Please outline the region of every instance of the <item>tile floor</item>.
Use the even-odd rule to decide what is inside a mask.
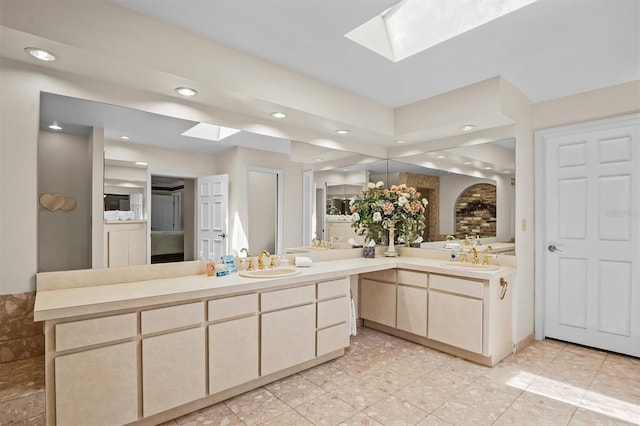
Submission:
[[[484,367],[413,343],[366,328],[360,328],[345,356],[166,423],[165,426],[188,425],[435,425],[640,425],[640,359],[618,355],[552,340],[538,341],[517,355],[511,355],[493,368]]]

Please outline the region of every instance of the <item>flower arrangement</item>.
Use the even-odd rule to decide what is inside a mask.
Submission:
[[[404,183],[398,186],[394,185],[387,189],[382,181],[375,183],[369,182],[368,187],[357,193],[350,202],[350,210],[352,214],[352,227],[356,229],[357,234],[365,236],[366,241],[375,240],[377,244],[388,245],[387,230],[393,227],[395,236],[402,237],[407,245],[420,236],[425,228],[425,219],[424,212],[428,202],[414,187],[407,187]]]

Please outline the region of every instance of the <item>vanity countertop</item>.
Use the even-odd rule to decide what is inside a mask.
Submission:
[[[298,275],[276,278],[245,278],[235,273],[222,277],[213,277],[202,274],[107,284],[82,287],[41,290],[37,292],[34,311],[34,317],[36,321],[50,320],[109,312],[169,303],[270,289],[305,282],[324,281],[346,276],[394,268],[402,268],[483,280],[488,280],[513,273],[515,269],[510,266],[498,266],[495,270],[483,271],[455,269],[445,266],[447,262],[440,259],[402,256],[393,258],[379,257],[373,259],[359,258],[314,262],[311,267],[299,268],[302,272]],[[52,277],[61,281],[65,280],[65,274],[74,274],[76,279],[79,274],[104,274],[104,269],[48,273],[38,274],[38,280],[44,275],[50,282]],[[141,268],[153,268],[155,265],[146,265]],[[121,267],[121,272],[126,273],[125,269]]]

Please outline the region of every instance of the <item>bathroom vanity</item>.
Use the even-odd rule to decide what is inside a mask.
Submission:
[[[500,281],[511,281],[512,267],[496,267],[492,270],[455,270],[442,265],[441,260],[412,257],[366,259],[341,256],[342,260],[318,261],[295,276],[264,279],[242,277],[237,274],[221,277],[206,277],[204,262],[191,262],[38,274],[35,320],[45,321],[47,424],[156,424],[199,409],[343,355],[349,341],[350,277],[360,275],[360,312],[367,325],[492,366],[511,351],[511,291],[501,291]]]

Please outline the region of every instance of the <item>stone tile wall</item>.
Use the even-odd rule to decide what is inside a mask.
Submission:
[[[464,238],[464,235],[486,237],[496,237],[496,218],[494,215],[497,201],[496,186],[489,184],[482,183],[473,185],[465,189],[456,202],[456,234],[457,238]],[[473,203],[480,203],[483,205],[489,205],[493,208],[493,212],[486,208],[480,208],[467,211],[467,206]]]
[[[399,184],[403,183],[411,187],[415,187],[424,197],[428,199],[429,203],[427,207],[428,213],[428,221],[425,232],[424,241],[439,241],[444,239],[439,232],[439,201],[440,197],[439,192],[439,177],[412,173],[400,173],[399,178]]]
[[[28,292],[26,293],[8,294],[0,295],[0,363],[4,363],[12,361],[34,357],[44,354],[44,343],[43,322],[34,323],[33,318],[33,314],[35,299],[35,292]]]

